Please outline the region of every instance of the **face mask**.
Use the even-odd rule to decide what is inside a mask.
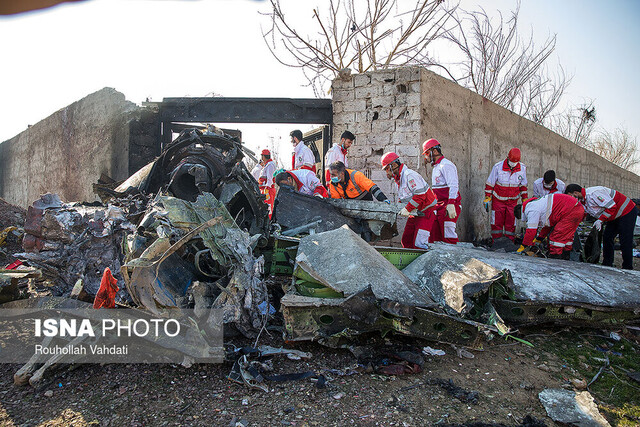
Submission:
[[[338,177],[331,177],[331,182],[335,184],[336,184],[340,182],[340,178]]]
[[[509,166],[512,168],[514,168],[518,163],[519,162],[514,162],[508,161]]]
[[[543,183],[543,187],[547,189],[551,189],[553,186],[553,184],[549,184]]]

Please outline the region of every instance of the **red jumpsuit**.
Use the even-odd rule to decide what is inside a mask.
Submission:
[[[404,207],[410,212],[415,211],[421,212],[424,216],[418,216],[410,215],[405,226],[401,241],[404,248],[416,248],[427,249],[434,218],[434,213],[433,208],[435,207],[437,200],[435,195],[421,175],[402,164],[400,167],[399,176],[394,177],[395,181],[398,186],[398,196],[401,202],[408,204]]]
[[[435,209],[435,216],[433,226],[431,230],[430,242],[442,241],[448,243],[456,244],[459,240],[456,231],[456,224],[461,211],[461,197],[458,190],[459,187],[457,169],[455,165],[449,160],[441,156],[433,165],[432,178],[432,188],[438,200]],[[455,205],[456,216],[453,218],[449,218],[446,207],[449,203]]]
[[[560,255],[565,251],[571,251],[575,233],[584,216],[584,208],[580,202],[572,196],[560,193],[552,193],[540,199],[531,199],[523,204],[523,214],[522,219],[527,223],[527,227],[522,244],[526,246],[532,245],[539,226],[543,227],[538,234],[538,239],[542,240],[549,234],[549,248],[550,254]]]
[[[520,197],[524,201],[527,197],[527,189],[526,166],[520,162],[513,168],[510,168],[507,158],[503,161],[495,164],[487,180],[485,188],[485,195],[492,198],[491,225],[491,233],[494,240],[504,235],[513,241],[515,237],[515,221],[514,208],[517,204]]]

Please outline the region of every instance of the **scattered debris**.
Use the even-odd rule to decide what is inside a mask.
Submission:
[[[428,346],[427,346],[422,349],[423,354],[431,356],[443,356],[446,354],[443,350],[437,349],[432,348]]]

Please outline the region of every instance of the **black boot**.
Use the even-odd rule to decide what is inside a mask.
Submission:
[[[566,260],[570,260],[571,250],[564,250],[562,254],[561,259]]]
[[[549,257],[551,259],[561,259],[562,257],[562,255],[560,254],[550,254]]]

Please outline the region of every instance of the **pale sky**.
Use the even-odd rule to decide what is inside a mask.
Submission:
[[[8,139],[61,108],[104,87],[112,87],[125,94],[127,99],[138,104],[147,99],[160,102],[163,97],[206,96],[213,92],[230,97],[313,97],[313,91],[306,86],[300,70],[284,67],[271,56],[262,40],[260,24],[267,25],[266,19],[257,12],[269,8],[265,1],[235,0],[92,0],[9,17],[0,17],[0,57],[2,61],[2,78],[0,82],[0,142]],[[565,100],[565,105],[580,104],[591,98],[595,101],[599,123],[610,130],[622,124],[634,135],[640,135],[640,123],[635,117],[637,97],[640,93],[637,71],[640,67],[640,27],[636,24],[640,15],[640,3],[633,0],[598,1],[594,0],[539,0],[523,2],[520,15],[520,29],[527,34],[532,29],[537,40],[543,40],[550,33],[557,33],[556,56],[573,79]],[[270,138],[282,138],[288,151],[288,132],[296,126],[276,125],[249,128],[239,123],[249,147],[269,145]],[[310,18],[310,7],[327,1],[282,0],[282,4],[303,10],[291,12],[301,20]],[[500,8],[506,16],[515,2],[504,0],[481,2],[490,15]],[[462,6],[472,10],[480,1],[463,0]],[[311,127],[300,126],[304,132]]]

